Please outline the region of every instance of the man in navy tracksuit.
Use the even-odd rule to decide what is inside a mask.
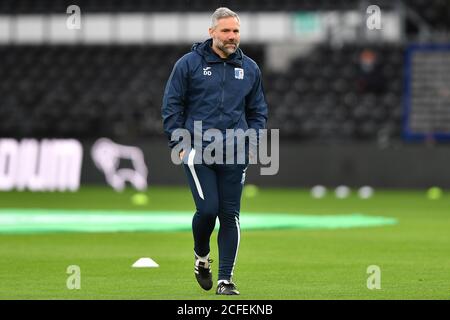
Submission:
[[[267,109],[262,86],[261,73],[256,63],[244,54],[239,47],[239,16],[227,8],[218,8],[212,16],[212,25],[209,31],[211,38],[202,43],[195,43],[191,51],[178,60],[174,67],[166,86],[163,99],[162,114],[165,133],[170,138],[169,147],[174,148],[179,142],[171,139],[172,133],[177,129],[186,129],[194,136],[194,121],[202,121],[202,133],[209,129],[217,129],[224,134],[227,129],[264,129],[267,121]],[[213,285],[210,264],[210,237],[214,229],[217,216],[220,223],[218,238],[219,256],[219,269],[217,294],[235,295],[240,294],[232,280],[240,239],[240,229],[239,222],[240,202],[245,175],[249,160],[249,149],[246,144],[245,162],[229,164],[225,162],[208,164],[203,161],[196,163],[207,143],[203,141],[200,148],[192,144],[183,149],[178,156],[183,160],[186,173],[196,206],[196,210],[192,224],[194,240],[195,274],[198,282],[203,289],[210,290]]]

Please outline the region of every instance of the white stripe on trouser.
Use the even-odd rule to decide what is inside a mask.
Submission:
[[[240,241],[240,229],[239,222],[237,217],[235,217],[237,231],[238,235],[238,239],[237,243],[236,252],[233,264],[233,267],[231,272],[231,276],[233,276],[234,268],[236,263],[238,252]]]
[[[201,186],[194,168],[194,161],[195,153],[195,149],[192,149],[188,157],[188,166],[193,177],[197,189],[198,195],[199,193],[200,198],[204,200],[204,198]]]

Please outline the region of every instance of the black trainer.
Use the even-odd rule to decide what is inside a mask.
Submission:
[[[196,257],[195,258],[195,270],[194,270],[197,281],[201,287],[205,290],[210,290],[213,286],[212,276],[210,264],[214,261],[211,259],[207,259],[207,262],[201,261]]]
[[[237,289],[235,284],[232,282],[220,282],[217,287],[216,294],[219,295],[239,295],[240,293]]]

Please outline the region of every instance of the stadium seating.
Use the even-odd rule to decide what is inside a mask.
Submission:
[[[125,138],[160,136],[162,132],[160,110],[163,90],[173,64],[190,47],[173,45],[159,46],[146,45],[116,46],[112,45],[80,46],[39,46],[15,45],[0,47],[0,97],[1,136],[26,137],[73,137],[86,138],[102,136]],[[374,80],[361,73],[360,60],[364,47],[352,46],[336,49],[325,46],[318,47],[313,53],[295,60],[287,72],[265,71],[263,47],[250,46],[242,48],[258,62],[263,70],[265,89],[270,109],[269,128],[280,128],[282,136],[306,139],[342,140],[355,139],[378,139],[381,134],[391,138],[399,137],[401,115],[402,47],[375,47],[370,50],[378,56]]]
[[[74,4],[78,5],[85,12],[156,12],[179,11],[184,12],[187,8],[191,11],[210,11],[220,6],[228,6],[234,10],[241,11],[284,11],[307,10],[322,10],[353,9],[358,6],[359,0],[305,0],[301,1],[295,0],[249,0],[245,1],[215,0],[175,0],[171,1],[161,0],[72,0],[36,0],[32,1],[22,0],[2,0],[0,3],[0,13],[28,13],[65,12],[67,6]]]
[[[266,74],[267,97],[271,110],[271,126],[281,128],[285,136],[294,136],[300,138],[336,140],[357,139],[377,139],[382,137],[393,138],[400,136],[401,117],[402,113],[401,104],[402,82],[402,47],[374,47],[369,50],[376,54],[378,61],[372,74],[366,75],[361,69],[359,60],[362,52],[368,48],[353,46],[347,46],[341,49],[333,49],[329,47],[321,46],[306,57],[297,59],[293,64],[288,74]]]
[[[146,12],[150,13],[161,12],[183,12],[187,9],[192,12],[210,12],[220,6],[227,6],[239,12],[272,11],[282,11],[286,12],[305,11],[338,10],[351,10],[360,9],[361,2],[357,0],[251,0],[241,1],[219,0],[175,0],[171,1],[161,0],[32,0],[1,0],[0,5],[0,14],[59,13],[65,13],[68,6],[74,4],[79,6],[83,12]],[[434,29],[445,30],[450,27],[450,2],[446,0],[437,0],[431,1],[421,0],[402,1]],[[386,0],[380,0],[376,2],[382,9],[393,5],[397,2]]]
[[[8,46],[0,49],[0,55],[4,58],[0,65],[0,75],[3,80],[1,86],[1,107],[4,126],[0,129],[3,136],[32,136],[81,137],[104,135],[116,137],[151,134],[162,131],[159,116],[159,109],[164,83],[170,72],[169,68],[157,68],[162,60],[168,65],[173,63],[184,52],[178,48],[158,47],[108,46]]]

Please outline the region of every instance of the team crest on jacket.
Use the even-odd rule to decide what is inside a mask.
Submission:
[[[244,77],[244,70],[241,68],[237,68],[233,69],[235,70],[235,78],[238,79],[243,79]]]

